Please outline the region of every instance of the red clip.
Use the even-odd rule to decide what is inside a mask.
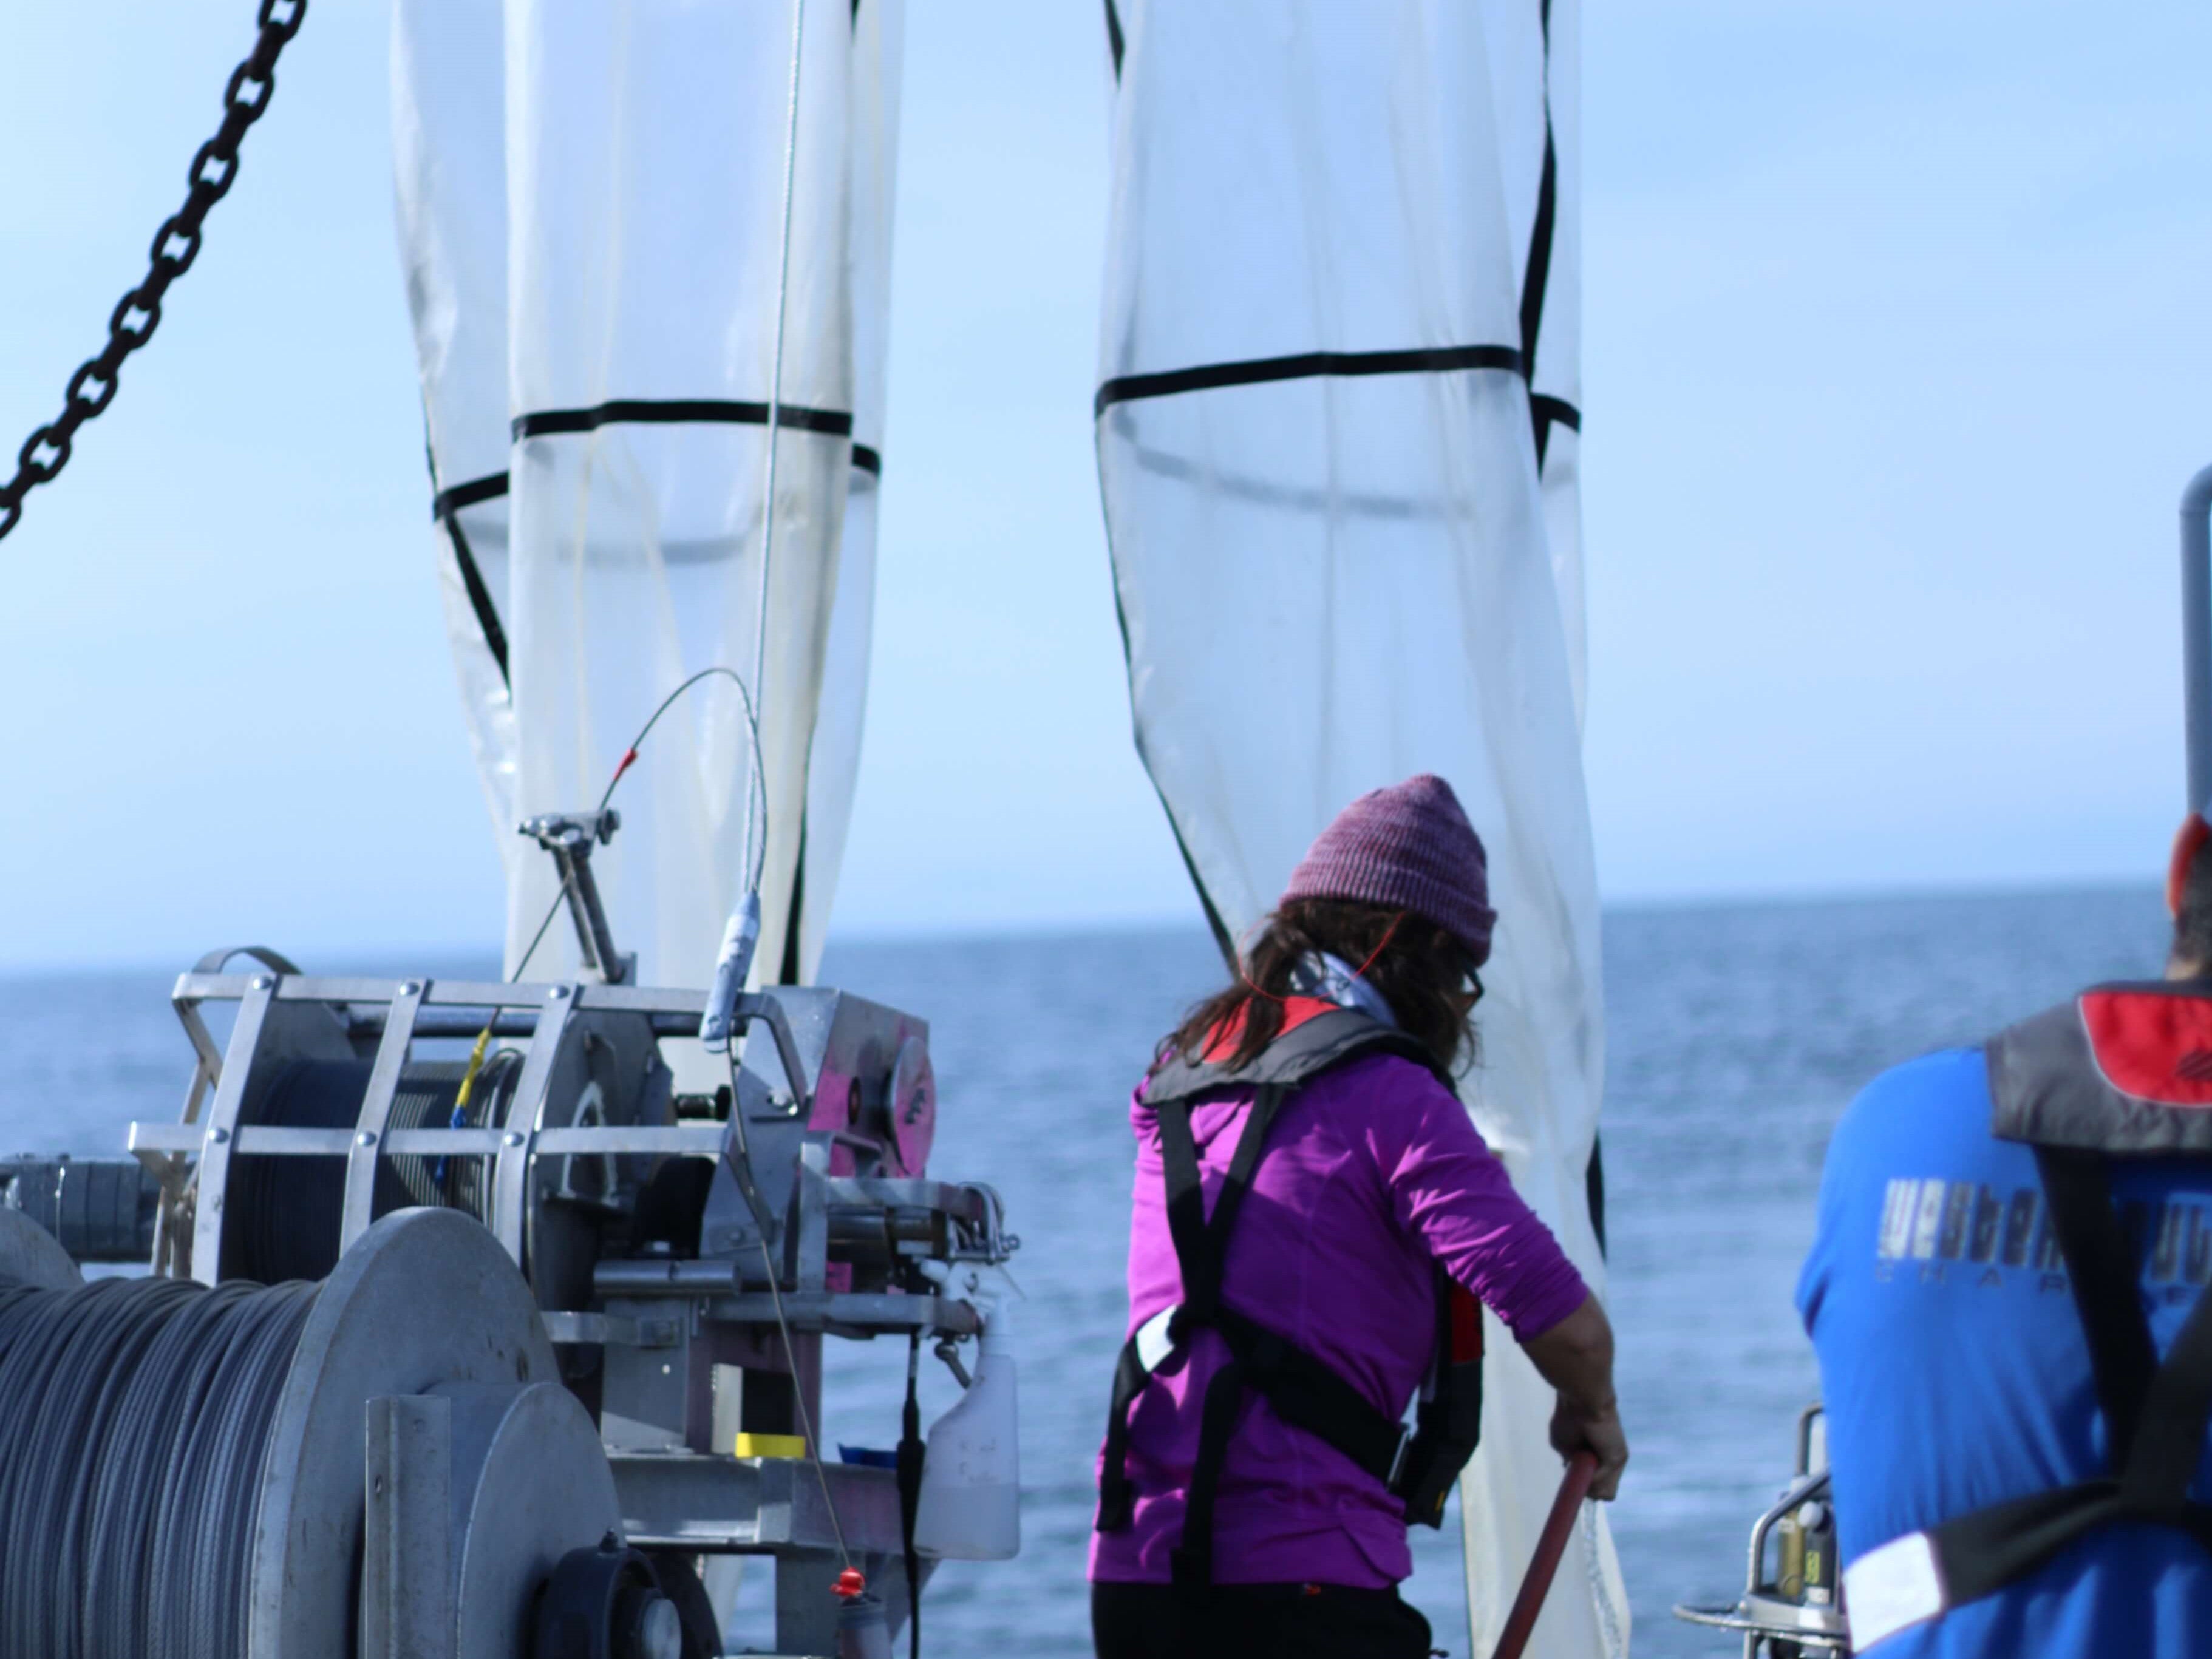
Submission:
[[[856,1568],[848,1567],[842,1571],[834,1585],[834,1593],[840,1600],[849,1601],[866,1594],[866,1582],[863,1574]]]

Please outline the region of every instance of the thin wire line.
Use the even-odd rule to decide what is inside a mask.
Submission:
[[[746,717],[750,764],[747,798],[748,812],[748,891],[757,891],[764,875],[765,837],[762,838],[757,861],[751,858],[750,820],[756,790],[763,815],[766,808],[766,785],[756,705],[742,677],[725,665],[714,665],[690,675],[665,697],[635,735],[616,768],[599,802],[598,811],[604,812],[648,736],[668,710],[690,688],[708,677],[726,677],[737,687]],[[563,904],[566,889],[558,892],[515,969],[507,977],[508,984],[519,981]]]
[[[763,493],[763,526],[752,668],[752,686],[763,687],[770,565],[776,516],[775,492],[782,376],[785,350],[799,123],[805,0],[793,0],[793,21],[785,170],[782,197],[780,256],[775,309],[776,326],[766,428],[767,451]],[[760,826],[763,863],[765,856],[767,805],[763,786]],[[746,832],[747,853],[750,852],[756,826],[749,797]]]
[[[518,983],[562,906],[566,897],[565,887],[558,891],[531,942],[513,971],[507,977],[507,984]]]
[[[793,1393],[805,1440],[828,1511],[843,1566],[850,1569],[852,1561],[806,1402],[805,1385],[781,1294],[779,1271],[763,1228],[759,1241],[776,1322],[781,1337],[793,1384]],[[727,1052],[731,1083],[731,1121],[739,1157],[744,1160],[746,1183],[753,1180],[741,1101],[737,1049],[733,1044]],[[794,1089],[799,1080],[791,1079]]]

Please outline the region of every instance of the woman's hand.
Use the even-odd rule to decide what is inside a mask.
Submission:
[[[1589,1492],[1593,1499],[1612,1500],[1628,1459],[1628,1445],[1619,1418],[1613,1380],[1613,1338],[1602,1308],[1593,1295],[1556,1325],[1521,1344],[1540,1373],[1558,1391],[1559,1398],[1550,1432],[1551,1443],[1565,1457],[1586,1450],[1597,1457],[1598,1468]]]
[[[1565,1459],[1586,1450],[1596,1456],[1597,1468],[1589,1492],[1591,1498],[1608,1501],[1616,1497],[1620,1476],[1628,1460],[1628,1445],[1616,1410],[1609,1404],[1598,1413],[1585,1412],[1562,1394],[1550,1426],[1550,1442]]]

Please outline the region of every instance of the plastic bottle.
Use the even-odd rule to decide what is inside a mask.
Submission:
[[[984,1318],[975,1376],[964,1395],[930,1427],[915,1529],[917,1550],[941,1559],[988,1560],[1011,1559],[1020,1550],[1018,1373],[1010,1347],[1006,1313],[994,1297],[974,1295]]]

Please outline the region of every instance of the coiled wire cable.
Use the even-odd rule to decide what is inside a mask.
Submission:
[[[266,1287],[235,1281],[210,1289],[187,1281],[112,1279],[69,1291],[0,1288],[0,1654],[51,1659],[239,1659],[246,1644],[250,1563],[270,1429],[317,1288],[303,1283]]]

